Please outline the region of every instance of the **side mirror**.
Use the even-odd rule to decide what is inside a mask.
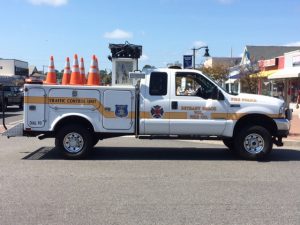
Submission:
[[[225,98],[223,94],[219,89],[220,88],[214,87],[212,95],[212,99],[219,100],[224,100]]]
[[[222,92],[218,89],[217,100],[223,101],[224,99],[225,101],[225,98]]]

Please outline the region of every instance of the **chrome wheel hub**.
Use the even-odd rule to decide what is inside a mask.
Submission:
[[[244,146],[246,150],[247,151],[252,154],[257,154],[263,151],[264,147],[264,140],[261,135],[254,133],[250,134],[244,139]]]
[[[64,139],[63,142],[64,149],[70,153],[77,153],[81,151],[83,147],[84,144],[83,137],[79,134],[75,132],[73,132],[68,134],[67,134]]]

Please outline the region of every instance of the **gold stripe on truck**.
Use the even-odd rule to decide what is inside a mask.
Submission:
[[[109,118],[116,118],[115,112],[111,111],[106,111],[104,107],[101,102],[94,98],[79,98],[57,97],[48,97],[28,96],[24,96],[24,103],[29,104],[49,104],[72,105],[91,105],[95,107],[104,117]],[[246,115],[246,113],[211,113],[210,119],[218,119],[233,120],[237,120]],[[187,112],[165,112],[161,119],[188,119],[188,115]],[[140,112],[140,119],[154,119],[150,112]],[[281,118],[285,116],[277,114],[264,114],[267,116],[274,119]],[[130,111],[132,112],[128,112],[128,118],[135,118],[135,112]]]

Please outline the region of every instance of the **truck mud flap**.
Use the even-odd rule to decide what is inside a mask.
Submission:
[[[24,125],[23,123],[19,123],[3,132],[2,135],[3,136],[7,136],[8,138],[12,137],[16,137],[23,136]]]

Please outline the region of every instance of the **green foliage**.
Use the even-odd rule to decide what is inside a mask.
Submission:
[[[147,69],[151,69],[156,67],[150,65],[146,64],[146,66],[145,64],[142,70]]]
[[[246,68],[242,68],[240,69],[241,79],[240,78],[241,85],[242,89],[241,87],[242,92],[248,93],[257,94],[258,84],[260,78],[258,77],[259,71],[257,71],[253,68],[252,67],[248,67]]]
[[[198,69],[210,77],[218,83],[222,83],[223,82],[227,79],[229,72],[229,67],[225,65],[219,64],[212,67],[205,67],[203,66]]]
[[[102,83],[102,85],[111,85],[112,81],[112,74],[111,70],[109,73],[106,69],[104,70],[100,70],[100,74]]]
[[[145,67],[141,68],[143,69],[141,70],[145,73],[147,73],[151,71],[157,67],[153,66],[147,64],[143,66]]]

